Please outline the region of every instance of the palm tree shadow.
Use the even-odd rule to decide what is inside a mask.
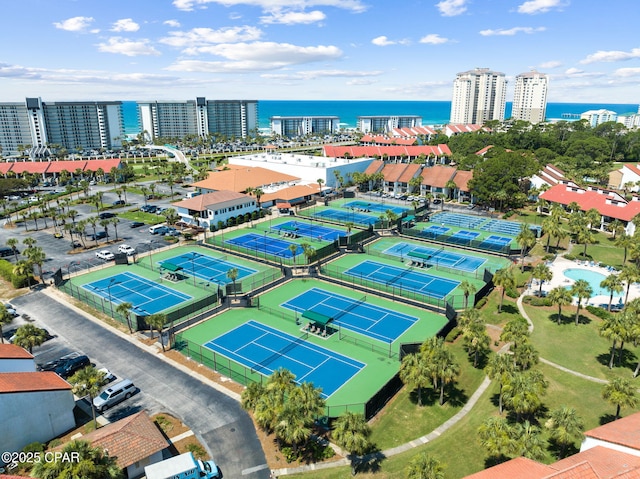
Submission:
[[[382,451],[376,450],[371,452],[364,456],[357,458],[355,463],[355,467],[357,472],[376,473],[380,471],[381,463],[386,457]]]
[[[514,304],[504,303],[501,310],[502,313],[514,314],[518,314],[519,312],[516,305]]]
[[[435,405],[439,400],[439,393],[432,388],[422,388],[422,393],[421,397],[422,403],[422,407]],[[418,393],[416,388],[409,395],[409,399],[414,405],[418,405]]]
[[[445,386],[445,402],[448,402],[450,406],[455,407],[460,407],[464,405],[468,401],[468,397],[464,390],[457,388],[455,385],[448,388]],[[439,395],[438,398],[439,401]]]
[[[616,416],[613,414],[605,414],[601,416],[600,415],[599,421],[600,425],[604,425],[614,421],[616,420]]]

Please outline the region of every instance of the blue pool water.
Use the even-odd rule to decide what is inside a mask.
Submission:
[[[610,296],[610,291],[600,287],[600,283],[607,277],[600,273],[580,268],[571,268],[563,271],[564,276],[575,281],[581,279],[586,280],[590,285],[593,291],[592,296],[604,295],[605,296]]]

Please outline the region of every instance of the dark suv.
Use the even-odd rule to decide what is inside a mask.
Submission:
[[[64,379],[66,379],[73,375],[77,371],[91,365],[89,358],[85,355],[81,355],[62,361],[54,370],[54,372]]]

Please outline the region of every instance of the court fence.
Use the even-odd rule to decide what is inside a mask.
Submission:
[[[68,281],[60,284],[58,288],[64,292],[119,322],[128,327],[128,319],[117,311],[117,305],[106,299]],[[215,308],[218,302],[218,294],[212,291],[213,293],[197,300],[189,301],[187,304],[175,307],[163,312],[166,316],[167,320],[166,324],[174,323],[178,324]],[[134,330],[142,330],[150,328],[145,321],[145,315],[137,315],[130,311],[129,320]]]
[[[366,420],[369,420],[375,416],[403,387],[403,382],[400,380],[399,373],[396,373],[391,379],[368,400],[365,404],[365,409],[364,413]]]
[[[471,239],[463,241],[459,238],[454,237],[455,233],[446,232],[439,234],[429,233],[425,233],[421,230],[414,228],[402,228],[402,234],[413,237],[430,240],[434,242],[450,244],[456,247],[468,248],[493,253],[493,254],[510,255],[512,251],[510,243],[500,246],[494,243],[490,243],[483,240],[479,240]]]

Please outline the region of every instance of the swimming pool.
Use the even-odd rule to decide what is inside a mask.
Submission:
[[[604,274],[580,268],[571,268],[563,271],[564,276],[575,281],[576,280],[582,279],[588,282],[592,289],[592,297],[601,295],[610,296],[610,291],[600,287],[600,283],[607,277]]]

